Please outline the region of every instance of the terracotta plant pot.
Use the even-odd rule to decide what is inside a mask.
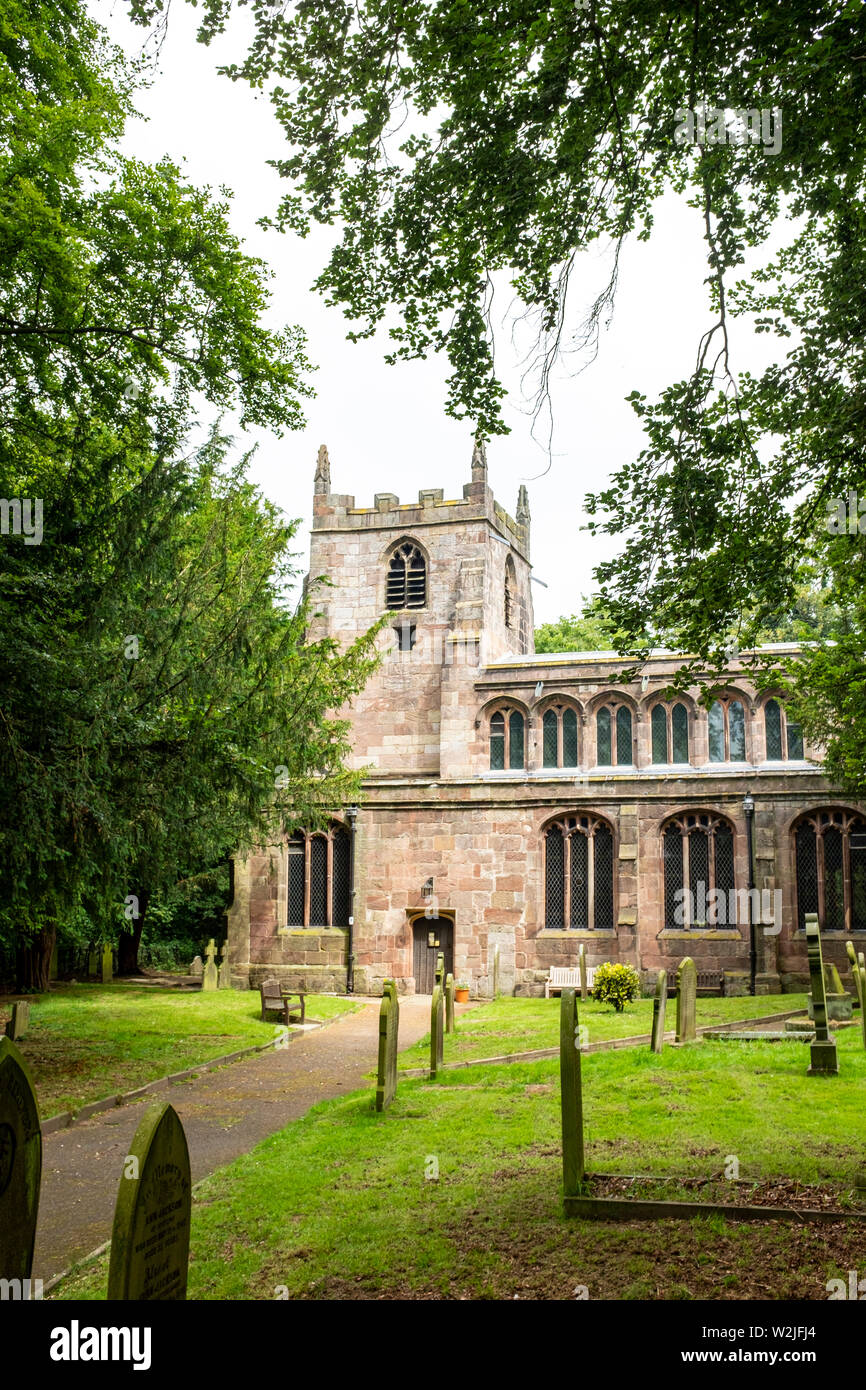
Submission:
[[[469,991],[467,987],[466,989],[455,989],[455,1001],[458,1003],[467,1003],[469,1000]]]

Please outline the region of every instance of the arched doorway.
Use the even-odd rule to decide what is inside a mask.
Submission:
[[[453,918],[440,915],[428,917],[422,913],[412,918],[413,946],[413,970],[416,994],[432,994],[435,983],[436,960],[440,952],[444,955],[445,974],[453,973],[453,943],[454,927]]]

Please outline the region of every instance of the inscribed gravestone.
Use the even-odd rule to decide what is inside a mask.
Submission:
[[[453,974],[449,973],[446,977],[445,986],[445,1031],[452,1034],[455,1030],[454,1019],[454,1006],[455,986]]]
[[[103,949],[101,960],[101,975],[102,983],[106,984],[111,982],[113,975],[113,954],[112,947],[107,943]]]
[[[164,1104],[151,1109],[141,1121],[124,1164],[115,1210],[112,1234],[108,1288],[108,1300],[153,1301],[177,1301],[186,1299],[191,1209],[191,1189],[189,1155],[183,1127],[171,1104]]]
[[[218,986],[218,971],[215,962],[215,943],[211,938],[206,949],[206,962],[203,973],[202,986],[203,991],[217,990]]]
[[[383,987],[383,998],[380,1006],[377,1087],[375,1101],[375,1109],[382,1112],[391,1102],[397,1090],[397,1064],[399,1017],[399,1005],[395,980],[385,979]]]
[[[680,1043],[696,1039],[696,1007],[697,973],[695,964],[692,958],[686,957],[681,962],[676,976],[677,995],[676,1043]]]
[[[663,1049],[667,998],[667,970],[659,969],[657,976],[657,981],[653,1005],[653,1011],[651,1049],[654,1053],[661,1053]]]
[[[430,1075],[434,1077],[443,1062],[444,1054],[444,1000],[442,987],[438,984],[434,987],[431,1010],[430,1051]]]
[[[31,1278],[39,1199],[42,1162],[42,1138],[35,1092],[24,1058],[9,1038],[0,1037],[0,1279],[27,1279]]]
[[[200,955],[196,955],[190,965],[189,970],[189,975],[200,978],[204,975],[204,965]]]
[[[228,944],[226,940],[223,944],[220,951],[221,961],[218,974],[218,985],[219,989],[231,989],[231,984],[230,967],[228,955]]]
[[[6,1027],[6,1034],[14,1042],[24,1037],[29,1028],[30,1004],[25,1001],[15,1001],[12,1006],[12,1016]]]
[[[561,995],[560,1028],[560,1069],[563,1173],[564,1193],[565,1197],[579,1195],[585,1174],[580,1048],[576,990],[563,988]]]
[[[811,1046],[811,1064],[806,1074],[838,1074],[838,1061],[835,1041],[829,1037],[820,935],[817,914],[806,914],[805,918],[808,958],[810,972],[815,1039]]]
[[[586,1001],[588,996],[588,985],[587,966],[585,948],[583,942],[579,946],[578,958],[579,962],[581,1000]]]

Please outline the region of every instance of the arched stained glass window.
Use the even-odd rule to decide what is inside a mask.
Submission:
[[[672,729],[672,764],[689,764],[688,712],[686,708],[681,702],[674,706],[671,717]]]
[[[617,765],[629,765],[633,763],[632,715],[630,710],[624,706],[620,706],[617,710],[616,716],[617,746]]]
[[[496,711],[491,715],[489,725],[490,769],[494,771],[511,770],[519,770],[525,768],[525,720],[521,711],[505,709]]]
[[[660,703],[653,707],[651,718],[652,750],[652,763],[657,764],[666,764],[668,760],[668,737],[667,714],[666,707]]]
[[[709,710],[708,723],[709,758],[710,762],[744,762],[746,758],[745,727],[745,714],[743,704],[735,697],[724,697],[714,701]]]
[[[773,698],[768,700],[764,708],[766,757],[767,761],[800,760],[804,759],[804,744],[800,726],[788,718],[787,714],[780,702]]]
[[[599,765],[606,766],[611,765],[612,761],[611,730],[611,712],[606,706],[599,710],[596,718],[597,738],[597,761]]]
[[[556,704],[546,709],[542,717],[542,763],[545,768],[578,767],[578,723],[576,710],[563,704]]]

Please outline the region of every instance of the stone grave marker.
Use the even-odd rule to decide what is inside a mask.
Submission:
[[[696,967],[692,958],[686,957],[681,962],[676,975],[677,995],[676,1042],[680,1043],[696,1039],[696,1009],[697,975]]]
[[[435,1076],[444,1059],[444,997],[442,987],[437,982],[433,992],[431,1012],[430,1047],[430,1076]]]
[[[663,1049],[665,1029],[665,1023],[667,999],[667,970],[660,969],[658,973],[653,1005],[651,1049],[654,1053],[661,1053]]]
[[[846,951],[851,967],[851,971],[854,981],[856,998],[862,1011],[864,1003],[860,977],[859,964],[853,942],[850,939],[846,941]]]
[[[204,973],[204,965],[200,955],[196,955],[191,962],[189,969],[189,974],[200,979]]]
[[[24,1037],[29,1028],[30,1018],[30,1004],[26,1001],[15,1001],[12,1005],[12,1016],[6,1027],[6,1035],[14,1042]]]
[[[101,977],[102,983],[106,984],[111,982],[113,977],[113,951],[110,944],[106,944],[103,949],[101,959]]]
[[[455,984],[453,974],[449,973],[446,977],[445,984],[445,1031],[452,1034],[455,1030],[454,1014],[455,992]]]
[[[107,1299],[130,1301],[178,1301],[186,1299],[191,1211],[191,1188],[189,1155],[183,1126],[172,1106],[166,1103],[149,1110],[140,1123],[125,1161],[114,1214]]]
[[[563,989],[561,995],[560,1026],[560,1069],[563,1173],[564,1197],[579,1195],[585,1177],[585,1168],[580,1048],[577,1003],[577,992],[573,989]]]
[[[839,973],[838,969],[835,964],[831,962],[824,965],[825,991],[828,994],[832,993],[840,995],[845,993]]]
[[[39,1201],[42,1163],[42,1137],[35,1090],[24,1058],[9,1037],[0,1037],[0,1278],[25,1280],[31,1277]]]
[[[378,1064],[375,1110],[380,1112],[387,1108],[396,1093],[397,1085],[397,1064],[399,1017],[399,1005],[395,980],[385,979],[383,986],[383,995],[379,1018]]]
[[[101,961],[101,956],[99,951],[94,949],[88,953],[88,965],[87,972],[89,977],[96,977],[100,975]]]
[[[218,974],[218,989],[231,989],[230,965],[228,955],[228,943],[226,939],[221,948],[220,953],[221,959]]]
[[[203,991],[218,990],[218,972],[215,960],[215,945],[214,940],[210,939],[206,951],[206,961],[203,972],[202,987]]]
[[[579,946],[578,955],[580,986],[581,997],[582,1001],[586,1001],[588,997],[588,980],[585,947],[582,942]]]
[[[812,1010],[815,1027],[815,1038],[811,1045],[811,1064],[807,1071],[809,1075],[838,1073],[838,1061],[835,1041],[829,1037],[820,935],[817,914],[805,914],[805,924],[812,997]]]

